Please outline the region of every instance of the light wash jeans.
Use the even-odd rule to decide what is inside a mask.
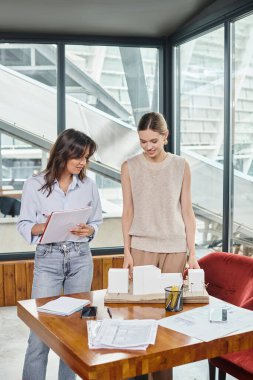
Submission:
[[[61,295],[62,293],[67,294],[90,291],[93,273],[93,261],[88,243],[63,242],[63,243],[46,244],[37,246],[35,254],[34,270],[34,274],[32,290],[32,298],[37,298]],[[49,349],[31,330],[26,351],[22,380],[45,380]],[[58,380],[72,380],[76,378],[75,373],[60,359],[58,376]]]

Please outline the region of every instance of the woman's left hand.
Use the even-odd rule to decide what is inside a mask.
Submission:
[[[188,269],[200,269],[200,267],[196,258],[195,255],[193,256],[190,255],[188,259]]]
[[[94,228],[91,226],[87,224],[78,224],[77,226],[72,228],[70,231],[70,232],[76,236],[84,237],[88,237],[94,234]]]

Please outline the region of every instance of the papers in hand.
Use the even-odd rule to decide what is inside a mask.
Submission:
[[[71,234],[70,229],[81,223],[86,223],[91,213],[92,207],[85,208],[72,210],[56,211],[52,213],[49,217],[43,234],[40,239],[39,243],[42,244],[54,243],[64,241],[66,241],[72,238],[74,234]]]
[[[38,307],[37,310],[41,312],[50,313],[60,315],[67,316],[79,310],[84,306],[90,303],[90,301],[88,300],[62,296],[57,299],[50,301],[42,306]]]
[[[149,344],[154,344],[156,338],[158,323],[156,320],[128,320],[107,319],[100,321],[87,321],[88,337],[88,342],[89,348],[94,349],[104,348],[113,349],[145,350],[146,350]]]

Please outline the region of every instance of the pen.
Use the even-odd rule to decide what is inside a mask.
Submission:
[[[109,307],[108,306],[107,311],[108,313],[110,318],[112,318],[112,315]]]

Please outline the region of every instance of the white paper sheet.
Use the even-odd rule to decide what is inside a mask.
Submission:
[[[90,303],[90,301],[89,300],[73,298],[74,297],[66,297],[62,296],[57,299],[50,301],[42,306],[37,308],[38,311],[48,313],[67,316],[79,310],[84,306]]]
[[[42,236],[39,243],[42,244],[54,243],[69,240],[73,234],[71,234],[70,229],[81,223],[86,223],[91,213],[92,208],[90,207],[85,208],[73,210],[57,211],[52,213]]]
[[[141,350],[145,350],[149,344],[154,344],[155,342],[157,332],[158,322],[154,320],[128,320],[106,319],[102,321],[87,321],[88,335],[88,343],[90,348],[103,348],[120,349]]]
[[[222,337],[235,332],[246,330],[253,330],[253,311],[237,307],[231,304],[219,300],[215,300],[208,305],[190,310],[170,317],[164,318],[159,321],[159,325],[179,332],[203,341],[208,341]],[[209,315],[210,307],[221,307],[227,309],[227,322],[215,323],[209,321]]]

